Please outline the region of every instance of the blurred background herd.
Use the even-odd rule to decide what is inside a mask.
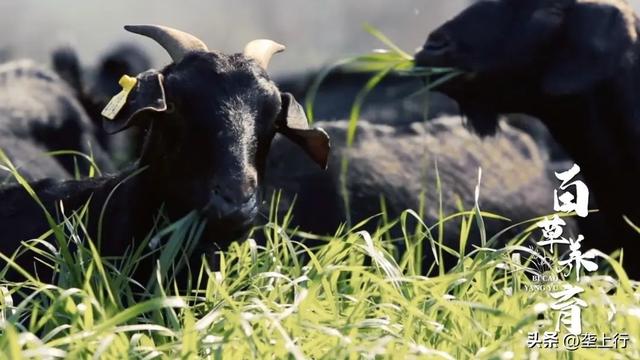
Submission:
[[[188,31],[198,36],[211,48],[226,52],[239,52],[246,43],[255,38],[271,38],[288,46],[286,56],[279,56],[269,69],[276,75],[295,73],[318,68],[345,57],[368,52],[372,49],[382,47],[381,43],[363,30],[362,25],[366,22],[377,28],[410,53],[422,44],[430,31],[468,5],[469,0],[428,1],[420,0],[365,0],[351,1],[335,0],[317,1],[263,0],[241,1],[206,0],[166,1],[111,1],[107,2],[66,0],[46,2],[35,0],[0,2],[0,32],[6,36],[0,36],[0,57],[9,58],[27,57],[47,63],[52,49],[62,44],[70,44],[75,48],[85,66],[91,66],[99,60],[100,55],[115,43],[125,41],[135,42],[152,56],[154,66],[161,67],[169,61],[166,53],[152,42],[144,41],[122,29],[123,24],[148,23],[159,23]]]

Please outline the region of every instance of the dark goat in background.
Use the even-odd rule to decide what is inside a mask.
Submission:
[[[67,155],[49,157],[44,154],[52,151],[67,150],[78,151],[88,155],[92,153],[99,167],[106,171],[111,169],[110,159],[102,150],[93,132],[93,125],[72,91],[63,80],[52,71],[29,60],[19,60],[0,65],[0,147],[19,168],[25,177],[31,180],[36,180],[48,177],[63,179],[72,177],[77,169],[83,174],[87,173],[89,164],[86,160]],[[1,183],[10,177],[8,172],[0,171]]]
[[[148,129],[144,150],[137,165],[114,176],[86,180],[61,182],[49,180],[33,183],[32,187],[50,212],[55,214],[58,203],[62,202],[67,212],[76,211],[90,199],[89,232],[96,241],[101,208],[106,205],[107,211],[102,223],[102,255],[122,255],[128,247],[141,241],[154,228],[154,221],[161,207],[169,220],[176,221],[195,210],[206,226],[195,255],[198,260],[203,253],[227,246],[230,241],[238,239],[250,228],[257,212],[259,183],[271,142],[276,133],[283,134],[307,152],[321,166],[325,168],[329,150],[329,139],[323,130],[309,128],[300,106],[290,94],[281,93],[265,72],[272,55],[283,50],[283,46],[269,40],[256,40],[247,45],[243,54],[227,55],[209,50],[198,38],[174,29],[152,25],[126,26],[129,31],[150,37],[164,47],[174,61],[161,71],[149,70],[138,75],[136,84],[123,107],[112,120],[105,120],[105,129],[115,133],[134,125]],[[0,232],[3,237],[1,252],[11,254],[23,240],[40,237],[49,228],[40,209],[21,186],[0,187]],[[41,275],[44,271],[31,257],[23,256],[18,262],[29,270],[37,266]],[[140,264],[140,275],[148,277],[152,272]]]
[[[100,113],[114,94],[120,91],[119,80],[123,74],[135,75],[151,68],[151,60],[148,54],[138,46],[128,43],[121,43],[108,50],[101,56],[95,68],[91,69],[83,66],[74,48],[69,46],[62,46],[54,50],[52,57],[53,68],[62,78],[66,80],[75,91],[77,97],[90,117],[96,125],[96,136],[103,148],[107,149],[116,162],[127,162],[135,158],[139,155],[144,138],[144,133],[138,129],[133,129],[127,133],[110,136],[102,128],[101,123],[102,117]]]
[[[279,206],[281,219],[293,204],[293,225],[304,231],[322,235],[332,235],[347,218],[340,184],[342,156],[347,156],[349,160],[347,179],[351,223],[355,224],[381,213],[381,200],[384,199],[388,219],[395,220],[407,209],[420,210],[420,198],[424,192],[424,221],[430,227],[439,221],[439,197],[442,196],[444,217],[459,212],[458,199],[464,211],[472,210],[475,202],[475,188],[478,184],[478,169],[483,168],[479,202],[481,210],[507,217],[510,221],[485,218],[487,239],[515,224],[552,213],[554,184],[545,163],[547,156],[525,132],[502,123],[498,136],[482,140],[464,128],[460,117],[443,117],[424,123],[414,123],[406,129],[359,120],[354,144],[349,150],[346,145],[348,121],[319,122],[315,124],[326,130],[332,140],[332,148],[328,171],[322,172],[306,164],[304,157],[293,155],[292,144],[279,138],[273,142],[267,165],[265,185],[269,191],[283,190]],[[458,217],[444,224],[444,244],[458,251],[460,236],[460,221]],[[509,239],[523,231],[523,227],[517,227],[503,235],[500,240]],[[473,230],[469,244],[479,245],[477,230]],[[376,231],[378,220],[369,221],[367,230]],[[436,164],[442,186],[440,194],[437,190]],[[430,251],[425,251],[426,264],[434,263]],[[437,238],[437,227],[431,235]]]
[[[360,112],[360,118],[372,124],[392,125],[400,133],[404,130],[410,130],[414,123],[445,116],[460,116],[460,110],[458,104],[450,98],[438,92],[424,93],[424,83],[420,78],[393,74],[388,74],[368,94]],[[344,120],[349,118],[355,99],[375,73],[345,69],[337,69],[324,76],[313,98],[309,98],[312,94],[312,89],[322,72],[312,71],[306,73],[283,76],[275,79],[281,91],[291,92],[298,99],[312,100],[314,118],[324,121]],[[569,158],[564,150],[553,138],[546,127],[540,120],[520,114],[505,116],[506,122],[530,135],[549,156],[550,169],[564,171],[571,166]]]
[[[555,138],[578,163],[602,214],[589,215],[587,222],[602,220],[607,224],[605,233],[585,233],[587,243],[604,251],[612,251],[618,248],[625,248],[625,268],[636,278],[640,276],[640,263],[632,258],[640,235],[624,222],[623,216],[640,225],[640,189],[637,184],[640,174],[640,76],[640,43],[638,39],[639,23],[629,4],[619,0],[558,0],[554,1],[532,0],[479,1],[432,33],[421,51],[416,54],[416,64],[426,66],[454,67],[467,72],[438,89],[455,99],[469,118],[473,127],[481,134],[493,133],[498,113],[525,113],[541,119]]]

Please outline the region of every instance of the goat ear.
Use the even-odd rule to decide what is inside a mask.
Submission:
[[[298,145],[320,166],[324,169],[327,168],[329,152],[330,152],[330,140],[328,135],[322,128],[310,128],[303,108],[290,93],[281,93],[282,103],[282,109],[276,121],[276,130]]]
[[[136,83],[128,94],[123,99],[124,103],[120,109],[113,111],[110,118],[106,117],[105,112],[107,108],[103,112],[103,127],[107,133],[112,134],[122,131],[133,125],[139,124],[143,118],[151,112],[164,112],[167,108],[164,86],[163,84],[164,76],[159,72],[155,70],[148,70],[136,76]],[[117,100],[115,99],[123,93],[116,95],[112,101]]]
[[[630,9],[626,9],[624,4],[614,5],[603,2],[578,2],[565,9],[563,31],[561,35],[566,42],[557,47],[557,52],[551,59],[550,66],[544,76],[542,86],[544,91],[551,95],[570,95],[586,91],[591,87],[610,76],[615,72],[625,59],[625,53],[631,48],[637,37],[632,13]]]

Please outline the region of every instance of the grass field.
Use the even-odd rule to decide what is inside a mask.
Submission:
[[[302,240],[312,236],[288,227],[289,218],[278,219],[272,211],[272,222],[254,231],[264,234],[265,244],[259,245],[253,240],[233,244],[229,250],[219,254],[220,272],[202,268],[192,291],[178,291],[172,284],[173,264],[179,263],[180,256],[201,227],[193,214],[157,232],[166,238],[154,280],[143,286],[130,278],[145,249],[114,259],[101,258],[91,241],[77,242],[84,235],[82,213],[69,215],[55,231],[57,248],[69,249],[69,257],[60,252],[42,252],[39,257],[58,271],[55,284],[44,284],[35,279],[20,284],[4,283],[0,350],[3,358],[123,358],[125,353],[129,358],[298,358],[429,358],[456,359],[571,358],[575,359],[640,358],[640,291],[637,284],[628,280],[615,261],[609,259],[613,276],[603,274],[581,277],[582,297],[589,305],[581,314],[585,331],[601,334],[627,333],[630,338],[627,348],[608,351],[580,349],[572,353],[561,350],[530,350],[527,346],[527,333],[553,331],[557,315],[549,307],[552,301],[547,292],[530,290],[535,285],[523,269],[530,266],[527,260],[530,249],[519,244],[537,231],[522,234],[504,248],[478,247],[470,254],[459,254],[458,265],[446,272],[435,264],[426,277],[420,274],[423,250],[442,254],[437,224],[407,227],[408,219],[418,215],[408,210],[401,219],[384,224],[373,234],[358,230],[360,223],[349,232],[342,229],[315,248],[307,248]],[[469,209],[460,232],[465,234],[468,227],[482,225],[480,209]],[[409,250],[398,257],[393,248],[400,241]],[[396,240],[388,236],[393,228],[405,234]],[[492,244],[492,234],[487,234],[487,244]]]
[[[339,229],[328,239],[300,232],[290,226],[290,216],[278,217],[274,210],[278,199],[274,199],[269,224],[256,228],[247,241],[233,244],[227,251],[217,254],[220,270],[192,269],[199,280],[188,289],[177,290],[172,277],[184,253],[203,228],[193,213],[160,229],[146,240],[166,239],[157,251],[161,254],[150,284],[137,284],[131,277],[142,256],[149,256],[144,245],[118,258],[102,258],[85,232],[83,211],[51,220],[49,252],[40,250],[39,257],[58,273],[55,284],[45,284],[33,278],[23,283],[2,283],[0,357],[7,359],[42,358],[236,359],[290,358],[299,359],[385,358],[466,359],[640,359],[640,291],[637,283],[628,279],[615,259],[601,254],[605,262],[598,273],[581,277],[579,285],[586,290],[580,297],[589,305],[582,312],[583,331],[600,335],[629,334],[627,348],[600,350],[531,349],[526,345],[529,332],[554,331],[558,314],[549,307],[553,303],[548,291],[534,289],[536,284],[526,270],[540,254],[523,244],[541,237],[532,218],[530,229],[498,248],[494,234],[484,234],[483,213],[478,206],[461,214],[460,243],[464,245],[473,226],[482,234],[480,244],[469,253],[443,248],[441,224],[420,224],[419,210],[405,212],[401,218],[383,221],[375,233],[362,232],[363,223]],[[356,59],[378,73],[366,87],[371,89],[388,70],[406,70],[407,55],[397,51]],[[442,253],[453,253],[459,261],[451,270],[443,268]],[[440,261],[434,264],[422,264],[423,253],[432,251]],[[358,109],[366,95],[366,88],[353,107],[352,122],[358,121]],[[554,286],[577,283],[574,278],[554,282]],[[310,238],[321,244],[309,249],[304,240]],[[25,252],[32,249],[38,241],[25,242]],[[399,243],[408,250],[400,255],[395,249]],[[441,222],[450,221],[450,214],[443,214]],[[2,260],[11,262],[6,253]],[[265,239],[259,244],[251,239]]]

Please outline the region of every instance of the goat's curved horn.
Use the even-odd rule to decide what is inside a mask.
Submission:
[[[250,42],[245,46],[243,54],[247,57],[252,59],[256,61],[265,71],[268,66],[272,56],[277,53],[281,52],[285,50],[285,46],[268,39],[258,39]]]
[[[174,62],[178,62],[183,59],[187,53],[195,51],[208,51],[207,47],[201,40],[194,36],[185,32],[164,26],[156,25],[126,25],[124,30],[148,37],[154,40],[162,46],[169,54]]]

